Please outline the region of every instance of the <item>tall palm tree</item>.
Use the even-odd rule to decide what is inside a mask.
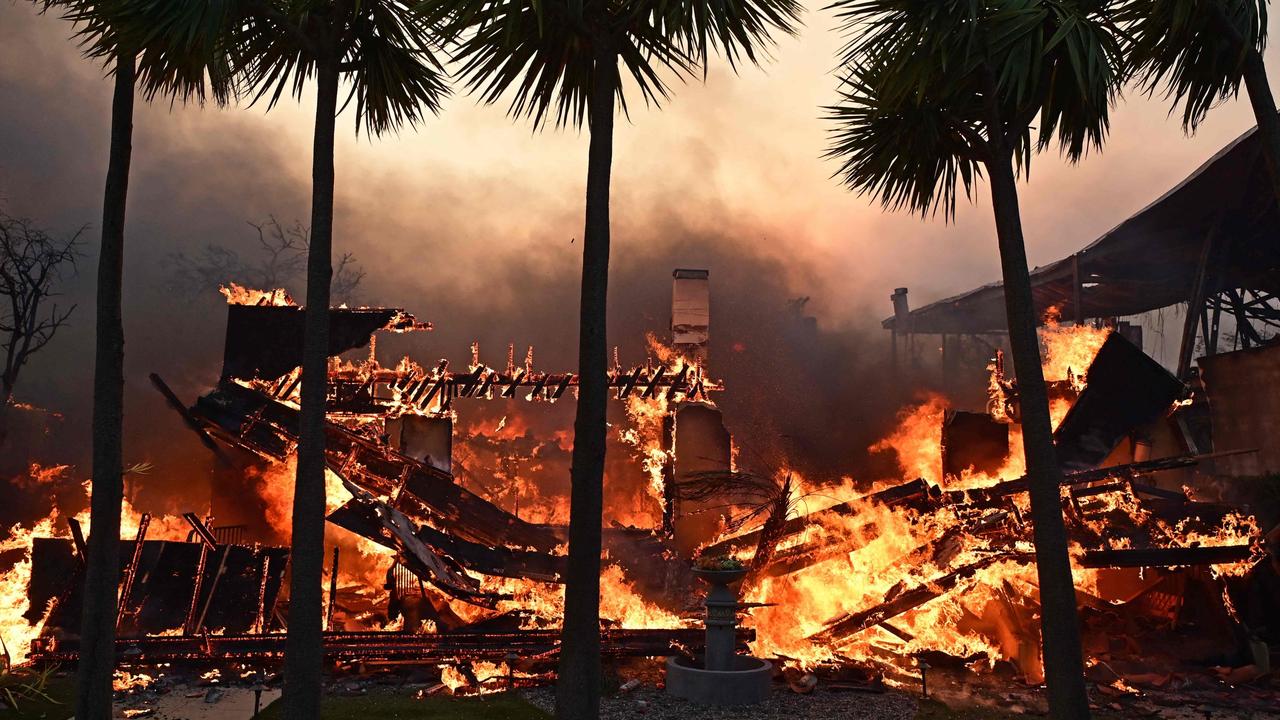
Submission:
[[[1017,192],[1017,177],[1029,173],[1033,153],[1055,142],[1071,162],[1103,144],[1109,125],[1109,109],[1121,86],[1120,39],[1103,2],[1066,0],[839,0],[835,6],[851,39],[844,50],[845,81],[839,104],[829,110],[836,124],[830,155],[843,161],[840,173],[848,188],[878,197],[885,206],[926,214],[942,209],[947,220],[953,218],[958,186],[970,197],[977,177],[987,174],[995,218],[1011,347],[1018,383],[1040,589],[1043,648],[1050,709],[1055,718],[1088,718],[1077,612],[1060,497],[1062,472],[1055,455]]]
[[[511,91],[510,115],[530,117],[537,128],[554,115],[556,126],[588,127],[589,135],[579,333],[579,386],[571,467],[571,508],[562,641],[557,688],[557,717],[576,720],[599,717],[599,581],[607,392],[606,308],[610,241],[609,206],[615,108],[627,109],[620,70],[624,68],[646,103],[658,104],[669,95],[662,74],[686,75],[705,65],[710,51],[723,52],[732,66],[764,60],[774,30],[794,33],[800,8],[795,0],[437,0],[423,5],[428,17],[448,20],[448,32],[461,42],[455,57],[469,88],[489,104]]]
[[[75,23],[86,55],[104,63],[113,80],[109,161],[105,185],[96,295],[94,380],[92,423],[92,489],[75,716],[92,720],[111,718],[118,583],[119,534],[123,492],[123,369],[124,337],[122,317],[123,268],[126,206],[132,150],[132,125],[136,90],[148,101],[159,95],[181,100],[204,100],[208,91],[219,104],[226,102],[234,88],[226,71],[224,38],[215,35],[189,39],[188,46],[198,52],[182,53],[164,36],[138,31],[136,7],[126,0],[95,2],[84,0],[47,0],[37,3]]]
[[[1175,107],[1181,104],[1184,129],[1191,134],[1217,103],[1235,97],[1244,82],[1258,128],[1259,137],[1276,198],[1280,203],[1280,122],[1262,54],[1266,44],[1268,0],[1123,0],[1114,14],[1129,36],[1124,50],[1141,86],[1150,94],[1162,88]]]
[[[284,716],[293,720],[319,718],[323,650],[321,613],[325,506],[325,422],[335,173],[334,168],[335,127],[340,86],[346,80],[349,100],[355,99],[355,125],[376,136],[423,119],[426,112],[437,113],[449,89],[433,50],[437,47],[433,28],[403,0],[235,0],[244,11],[242,51],[247,82],[271,107],[287,93],[299,97],[310,79],[315,78],[316,102],[313,148],[311,234],[308,253],[298,456],[293,506],[289,621],[285,662]],[[203,0],[213,6],[220,0]]]

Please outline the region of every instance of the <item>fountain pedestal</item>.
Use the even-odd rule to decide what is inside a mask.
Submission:
[[[702,665],[683,657],[675,656],[668,658],[666,665],[666,692],[700,704],[720,706],[751,704],[761,702],[769,696],[771,689],[772,665],[765,659],[736,655],[737,595],[730,585],[746,576],[746,570],[709,570],[695,569],[693,573],[711,586],[706,599],[706,650]]]

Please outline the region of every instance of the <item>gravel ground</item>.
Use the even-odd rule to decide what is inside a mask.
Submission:
[[[210,694],[210,688],[194,685],[175,684],[166,688],[166,693],[155,695],[150,694],[130,696],[116,701],[113,708],[113,718],[149,718],[155,720],[249,720],[253,717],[254,703],[254,693],[250,688],[232,686],[216,688],[217,692]],[[262,694],[260,706],[264,708],[280,696],[281,691],[277,688],[265,690]],[[130,715],[126,711],[145,714]]]
[[[629,692],[621,692],[602,698],[600,716],[601,720],[685,720],[690,717],[713,720],[807,720],[908,720],[916,714],[916,703],[913,697],[896,692],[872,693],[853,691],[828,691],[820,688],[809,694],[801,695],[777,685],[770,698],[762,704],[727,708],[714,708],[691,704],[685,700],[671,696],[651,685],[646,685]],[[526,690],[523,695],[534,705],[549,712],[554,710],[554,688],[545,687]]]

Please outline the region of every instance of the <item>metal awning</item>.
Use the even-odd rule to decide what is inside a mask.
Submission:
[[[1230,288],[1250,288],[1275,292],[1280,289],[1280,221],[1254,129],[1232,141],[1170,191],[1075,254],[1034,270],[1031,277],[1038,317],[1056,305],[1064,319],[1127,316],[1190,301],[1210,230],[1217,233],[1212,269],[1205,275],[1208,294]],[[911,326],[903,332],[980,334],[1006,332],[1003,285],[998,281],[910,312]],[[899,329],[892,316],[881,323],[885,329]]]

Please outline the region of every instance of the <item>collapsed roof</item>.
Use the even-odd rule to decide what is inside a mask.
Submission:
[[[1208,237],[1213,230],[1218,254],[1204,286],[1207,295],[1230,288],[1248,288],[1273,292],[1280,290],[1280,220],[1254,128],[1231,142],[1171,190],[1073,255],[1032,271],[1031,277],[1038,318],[1051,307],[1057,307],[1063,318],[1115,317],[1133,315],[1191,300]],[[894,316],[882,321],[885,329],[916,333],[1004,333],[1007,327],[1002,283],[995,282],[910,312],[910,327],[899,328]]]

